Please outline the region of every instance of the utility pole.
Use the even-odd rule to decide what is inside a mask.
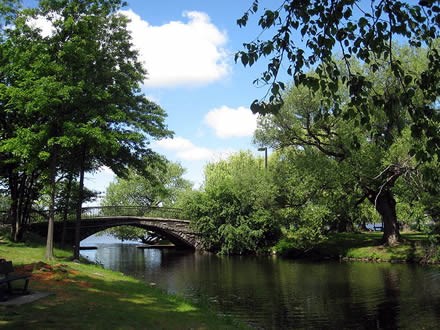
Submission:
[[[265,164],[265,169],[266,171],[268,166],[267,159],[267,147],[262,147],[258,148],[258,151],[263,151],[265,152],[264,156]]]

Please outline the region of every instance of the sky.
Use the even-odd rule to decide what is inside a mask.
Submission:
[[[123,12],[132,20],[128,27],[132,34],[134,45],[148,72],[148,79],[143,82],[142,91],[148,98],[161,106],[168,115],[166,121],[168,128],[174,132],[174,138],[151,142],[152,149],[172,161],[180,163],[187,171],[185,177],[197,187],[203,183],[203,169],[206,164],[226,157],[231,154],[240,150],[250,150],[258,156],[257,146],[252,143],[257,117],[248,109],[253,100],[262,98],[268,92],[266,88],[256,87],[253,83],[263,69],[261,65],[245,69],[240,63],[235,63],[234,56],[237,51],[242,50],[243,43],[254,40],[261,32],[256,25],[245,28],[238,27],[236,21],[250,6],[252,0],[228,0],[218,1],[196,0],[165,0],[157,1],[131,0]],[[86,187],[103,192],[115,176],[110,170],[104,168],[101,172],[86,175]]]

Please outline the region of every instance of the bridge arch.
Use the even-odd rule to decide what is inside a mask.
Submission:
[[[171,242],[178,248],[196,249],[200,248],[199,238],[198,234],[192,231],[189,226],[190,221],[186,220],[169,219],[138,216],[98,216],[100,217],[86,218],[81,220],[80,225],[80,241],[96,233],[109,228],[125,225],[133,226],[149,230],[167,238]],[[65,225],[65,232],[64,239],[66,244],[74,244],[75,230],[75,223],[69,220]],[[39,222],[30,224],[30,230],[38,233],[43,236],[47,236],[47,222]],[[63,223],[59,222],[55,222],[54,231],[54,242],[61,242],[63,231]]]
[[[172,243],[178,248],[195,249],[194,234],[189,231],[189,222],[178,220],[173,221],[165,220],[151,219],[140,217],[120,217],[116,218],[112,217],[105,219],[102,217],[96,220],[99,220],[97,226],[95,221],[82,221],[81,231],[80,232],[80,240],[84,239],[106,229],[122,226],[130,226],[144,229],[158,234],[169,240]]]

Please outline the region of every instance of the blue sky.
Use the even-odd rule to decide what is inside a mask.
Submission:
[[[250,0],[231,0],[217,1],[195,0],[186,1],[176,0],[147,1],[143,0],[131,0],[124,12],[133,21],[130,25],[135,46],[139,51],[149,75],[142,88],[146,96],[160,105],[167,113],[167,126],[175,132],[173,140],[153,141],[152,146],[154,150],[164,155],[170,160],[180,163],[187,171],[185,177],[198,186],[203,182],[203,168],[205,164],[219,159],[239,150],[251,150],[258,154],[257,148],[252,143],[252,137],[256,124],[256,118],[248,108],[254,99],[263,97],[267,90],[253,85],[252,81],[258,77],[263,67],[243,68],[242,64],[234,64],[234,54],[242,48],[242,44],[257,37],[261,31],[255,26],[242,29],[236,25],[236,21],[250,5]],[[102,191],[114,178],[109,170],[105,169],[99,173],[87,176],[86,183],[88,187]]]

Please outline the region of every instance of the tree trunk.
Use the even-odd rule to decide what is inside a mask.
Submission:
[[[74,251],[73,256],[74,260],[79,260],[80,256],[80,233],[81,219],[82,211],[83,195],[84,183],[85,161],[85,157],[86,151],[84,146],[83,148],[81,158],[80,166],[78,194],[78,198],[76,210],[75,232]]]
[[[10,173],[9,176],[9,187],[10,191],[11,203],[8,215],[8,221],[11,225],[11,237],[12,241],[17,242],[20,240],[21,232],[22,232],[20,223],[19,218],[18,210],[19,204],[19,190],[18,177],[16,174]]]
[[[366,221],[364,220],[363,219],[359,227],[359,229],[362,231],[369,231],[368,227],[367,229]]]
[[[8,214],[8,221],[11,225],[11,237],[12,241],[17,242],[16,237],[17,239],[18,219],[18,213],[17,215],[18,202],[17,195],[16,190],[17,192],[16,186],[14,181],[11,177],[10,179],[10,183],[11,203],[10,208]]]
[[[65,240],[66,236],[68,215],[70,210],[69,210],[71,194],[72,190],[73,174],[69,173],[67,190],[65,198],[65,205],[63,215],[63,224],[61,238],[61,245],[64,246],[65,244]]]
[[[58,148],[55,145],[53,153],[51,157],[49,172],[50,184],[49,183],[50,189],[50,197],[49,208],[48,223],[48,227],[46,245],[46,250],[45,257],[47,261],[53,259],[54,233],[55,208],[56,183],[56,169]]]
[[[11,225],[11,239],[16,242],[21,241],[22,240],[25,227],[30,222],[30,212],[34,201],[37,197],[35,186],[39,173],[34,171],[30,174],[23,173],[19,174],[15,173],[12,168],[8,173],[9,186],[11,202],[8,217],[9,222]]]
[[[396,245],[400,240],[400,235],[396,212],[396,202],[391,191],[387,189],[383,190],[377,196],[377,193],[369,194],[369,199],[374,205],[377,211],[381,215],[383,226],[383,235],[382,239],[384,244],[391,245],[389,246]]]

